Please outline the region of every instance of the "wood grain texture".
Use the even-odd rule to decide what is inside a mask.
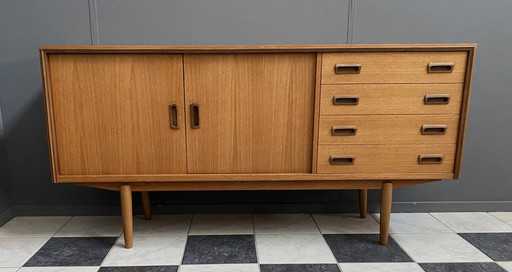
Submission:
[[[314,103],[314,111],[313,126],[312,159],[312,173],[316,173],[317,171],[318,146],[319,136],[320,111],[321,95],[321,74],[322,53],[317,53],[316,58],[316,73],[315,80]]]
[[[282,182],[292,181],[296,182],[305,181],[337,181],[356,180],[363,181],[386,180],[411,180],[415,179],[422,180],[430,180],[449,179],[453,177],[453,173],[409,173],[405,175],[402,173],[396,173],[385,172],[381,173],[322,173],[318,174],[304,173],[287,174],[285,173],[265,174],[261,173],[249,174],[180,174],[158,175],[144,175],[140,174],[136,175],[61,175],[57,177],[57,183],[112,183],[127,182],[132,183],[136,182],[159,183],[175,183],[190,182],[192,183],[199,182],[203,183],[208,182],[260,182],[266,181],[271,182]]]
[[[178,55],[140,54],[113,54],[109,55],[89,54],[51,54],[49,60],[53,114],[52,119],[55,123],[55,133],[60,171],[60,175],[109,174],[166,174],[186,172],[185,149],[185,129],[170,130],[168,105],[177,104],[183,110],[183,100],[182,57]],[[179,122],[183,124],[183,114],[179,112]]]
[[[187,130],[188,173],[271,173],[275,172],[290,173],[311,172],[311,168],[316,54],[213,54],[199,55],[185,54],[184,59],[186,95],[187,105],[194,104],[199,105],[200,128]]]
[[[337,52],[341,51],[350,52],[394,51],[400,52],[405,50],[408,51],[467,51],[476,48],[478,44],[470,43],[464,43],[462,44],[328,44],[306,45],[237,45],[215,46],[40,46],[39,50],[49,53],[59,53],[63,52],[70,53],[110,53],[115,52],[120,53],[231,53],[235,52],[240,53],[300,52]]]
[[[380,213],[380,245],[387,245],[388,241],[389,231],[390,220],[392,205],[392,201],[393,183],[389,182],[382,184],[381,192]]]
[[[362,114],[459,114],[461,107],[461,102],[463,94],[463,84],[345,84],[341,85],[322,85],[321,90],[321,115]],[[451,97],[449,103],[445,105],[426,105],[423,98],[428,94],[447,94]],[[357,95],[359,100],[357,105],[333,105],[333,96],[349,96],[351,95]]]
[[[238,181],[220,182],[216,181],[210,182],[175,182],[155,183],[147,182],[131,183],[131,191],[214,191],[223,190],[227,191],[234,190],[324,190],[347,189],[380,189],[383,183],[389,181],[385,180],[344,180],[342,181],[253,181]],[[108,190],[119,191],[120,183],[76,183],[77,185]],[[405,187],[437,181],[439,180],[393,180],[393,184],[395,188]]]
[[[319,145],[340,144],[442,144],[454,144],[457,142],[459,115],[343,115],[341,116],[323,116],[320,118]],[[421,131],[422,125],[446,125],[447,129],[445,135],[422,135]],[[356,135],[350,136],[333,136],[331,131],[333,127],[339,126],[355,126],[357,129]]]
[[[351,174],[366,173],[364,174],[393,173],[403,173],[404,178],[410,177],[407,173],[450,173],[453,175],[456,144],[438,144],[436,145],[324,145],[319,147],[318,169],[318,173],[330,173]],[[440,164],[418,164],[418,157],[422,154],[440,154],[444,155],[444,161]],[[355,156],[355,161],[353,165],[331,165],[328,158],[332,155],[343,156]]]
[[[470,96],[472,79],[473,75],[473,70],[475,58],[475,52],[476,48],[472,48],[468,53],[468,62],[466,66],[466,72],[464,86],[464,91],[462,99],[460,115],[460,122],[458,138],[458,142],[455,167],[455,171],[454,178],[456,179],[460,178],[461,172],[461,167],[463,154],[464,150],[464,146],[466,131],[468,113],[470,101]]]
[[[40,59],[42,82],[44,92],[45,114],[46,125],[47,129],[46,131],[48,139],[48,146],[50,161],[51,175],[51,179],[53,183],[57,182],[57,177],[59,174],[59,165],[57,151],[57,142],[55,134],[55,124],[53,108],[53,96],[51,90],[51,81],[49,75],[49,63],[48,54],[40,49]]]
[[[361,83],[460,83],[464,82],[466,60],[467,56],[466,52],[374,52],[370,53],[324,53],[322,63],[322,84]],[[455,63],[452,73],[427,73],[427,67],[430,62],[442,63],[451,62]],[[361,71],[357,74],[335,74],[334,68],[336,64],[357,64],[361,65]]]
[[[131,186],[125,184],[120,186],[121,212],[122,213],[123,231],[125,244],[125,248],[129,249],[133,247],[133,214],[132,193]]]

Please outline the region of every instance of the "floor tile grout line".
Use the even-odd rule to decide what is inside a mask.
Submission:
[[[312,215],[313,214],[309,214],[313,221],[320,233],[320,235],[325,244],[328,248],[336,264],[338,263],[338,261],[332,249],[325,238],[319,227],[317,223]],[[339,265],[338,266],[339,268]],[[341,268],[340,269],[341,271]]]
[[[43,237],[46,239],[42,245],[35,250],[33,254],[32,254],[24,260],[21,266],[18,266],[18,270],[22,267],[43,247],[52,237]],[[36,238],[44,238],[42,237],[33,237]]]
[[[512,223],[509,223],[496,216],[492,214],[490,213],[492,212],[488,212],[486,213],[493,217],[501,221],[507,225],[511,226],[512,228]]]
[[[440,220],[440,219],[435,216],[430,212],[426,213],[428,214],[436,220],[441,224],[448,228],[451,231],[456,234],[457,234],[457,232],[451,228],[446,224]]]
[[[63,228],[63,227],[71,221],[73,217],[76,217],[74,216],[69,216],[68,220],[56,231],[49,237],[52,238]]]
[[[261,270],[260,265],[260,258],[258,252],[257,241],[255,229],[254,220],[254,214],[250,214],[251,218],[251,222],[253,231],[253,236],[255,249],[256,259],[256,263],[258,266],[258,270],[262,271]]]

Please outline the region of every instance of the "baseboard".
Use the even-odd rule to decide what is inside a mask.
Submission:
[[[15,212],[15,211],[14,207],[11,207],[4,211],[5,212],[0,213],[0,226],[1,226],[8,222],[12,219],[17,216]]]
[[[176,205],[155,205],[151,207],[153,214],[192,214],[225,213],[358,213],[358,203],[354,202],[348,202],[346,203],[305,203],[237,204],[202,204],[186,205],[182,204]],[[512,212],[512,201],[444,201],[440,202],[393,202],[392,212],[399,213],[428,212],[490,212],[499,211]],[[69,216],[120,215],[120,208],[118,205],[106,206],[82,205],[83,206],[69,205],[53,205],[49,206],[27,205],[17,205],[0,214],[0,226],[16,216]],[[379,202],[371,202],[367,204],[369,213],[379,213]],[[142,214],[142,208],[138,206],[134,206],[134,214]]]

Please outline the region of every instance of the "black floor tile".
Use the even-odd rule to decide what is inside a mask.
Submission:
[[[261,264],[260,267],[261,272],[298,272],[296,271],[305,272],[340,272],[340,270],[336,264]]]
[[[117,237],[62,237],[57,238],[52,238],[26,262],[24,266],[99,266],[113,245],[117,238]]]
[[[379,235],[375,234],[326,234],[324,236],[328,244],[335,256],[338,262],[412,262],[411,259],[393,239],[389,237],[388,245],[379,245]]]
[[[100,272],[177,272],[178,268],[178,266],[130,266],[128,267],[102,267],[97,271]]]
[[[198,236],[189,236],[187,242],[182,263],[185,264],[214,264],[237,263],[257,263],[257,259],[256,255],[254,237],[253,235],[202,235]]]
[[[427,272],[507,272],[500,267],[495,263],[423,263],[419,265]]]
[[[512,261],[512,233],[464,233],[459,235],[476,247],[495,261]]]

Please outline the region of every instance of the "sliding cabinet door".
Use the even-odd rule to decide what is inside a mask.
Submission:
[[[184,62],[187,115],[187,160],[189,173],[305,173],[311,171],[312,137],[316,55],[312,54],[184,54]]]
[[[182,55],[162,54],[49,54],[50,87],[53,108],[52,112],[55,132],[57,161],[60,175],[98,175],[186,173],[186,152],[185,145],[183,76],[182,67]]]

